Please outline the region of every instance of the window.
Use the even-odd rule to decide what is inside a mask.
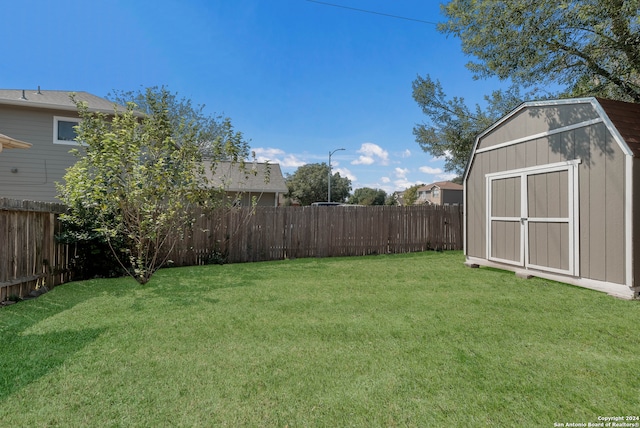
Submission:
[[[437,187],[433,187],[431,192],[433,197],[436,198],[440,196],[440,189]]]
[[[76,136],[76,132],[74,128],[76,126],[80,123],[80,119],[76,118],[72,118],[64,117],[54,116],[54,129],[53,144],[59,144],[76,145],[79,143],[75,140]]]

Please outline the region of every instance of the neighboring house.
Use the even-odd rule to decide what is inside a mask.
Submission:
[[[446,205],[459,205],[463,204],[463,186],[449,181],[442,181],[423,186],[417,189],[418,197],[415,204]]]
[[[392,196],[397,206],[403,206],[404,204],[404,191],[395,191]]]
[[[0,130],[14,139],[31,145],[30,150],[20,150],[4,151],[0,156],[0,196],[15,199],[54,202],[59,202],[56,197],[57,193],[55,182],[62,182],[66,169],[76,162],[76,158],[68,152],[76,146],[74,126],[79,123],[77,108],[71,100],[69,91],[38,90],[0,90]],[[75,92],[77,100],[86,102],[90,111],[98,111],[106,113],[114,113],[114,104],[107,100],[85,92]]]
[[[464,178],[465,192],[465,253],[468,266],[483,265],[516,271],[521,276],[536,276],[589,288],[628,298],[640,296],[640,105],[597,98],[582,98],[524,103],[477,137]]]
[[[237,163],[227,162],[219,162],[215,164],[215,170],[211,172],[211,161],[204,161],[205,171],[207,177],[211,183],[212,187],[224,189],[228,196],[233,199],[235,204],[243,206],[250,206],[254,197],[258,206],[276,206],[280,204],[281,196],[288,192],[286,184],[279,164],[246,162],[244,171]]]

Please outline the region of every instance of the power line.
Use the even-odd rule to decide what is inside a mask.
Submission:
[[[314,0],[306,0],[306,1],[324,5],[346,9],[360,12],[367,13],[389,17],[399,19],[407,20],[427,24],[434,25],[438,25],[438,23],[412,18],[395,15],[357,8],[320,1]]]

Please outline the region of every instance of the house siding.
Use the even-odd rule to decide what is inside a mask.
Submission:
[[[579,207],[579,234],[576,240],[579,248],[580,277],[620,284],[625,283],[625,212],[624,208],[625,182],[625,156],[603,122],[475,154],[466,179],[467,193],[465,202],[467,235],[466,252],[468,256],[486,259],[486,174],[579,159],[578,176],[580,202]],[[598,114],[590,103],[528,108],[516,114],[511,119],[501,123],[478,141],[476,150],[598,118]],[[555,245],[554,238],[568,236],[569,231],[565,225],[550,225],[536,224],[530,226],[530,232],[537,234],[530,247],[532,261],[555,259],[551,267],[566,269],[568,254],[562,246]],[[551,175],[532,184],[539,194],[545,194],[546,190],[566,188],[561,182],[562,176]],[[550,208],[568,195],[560,193],[541,203]],[[499,235],[515,240],[514,231],[492,231],[497,240]],[[503,245],[505,254],[512,250],[504,243],[497,242],[501,252]],[[556,253],[549,253],[549,248],[555,248]],[[640,269],[635,268],[636,274],[640,274]]]
[[[255,206],[268,207],[273,207],[278,205],[276,195],[275,193],[267,192],[263,193],[257,192],[253,192],[241,193],[238,195],[234,195],[231,191],[229,196],[235,197],[240,196],[240,205],[244,207],[248,207],[253,206],[254,199],[255,197]]]
[[[53,144],[53,116],[78,117],[73,112],[62,110],[52,110],[34,109],[11,106],[0,105],[0,131],[12,137],[32,144],[32,148],[25,150],[5,150],[0,155],[0,197],[4,197],[16,199],[52,202],[60,202],[56,197],[57,192],[55,182],[61,182],[67,168],[74,164],[77,158],[68,152],[76,146]]]
[[[441,196],[443,204],[463,204],[463,193],[464,192],[460,191],[441,189]]]

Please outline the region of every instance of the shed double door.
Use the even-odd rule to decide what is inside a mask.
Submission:
[[[579,160],[490,174],[486,175],[487,195],[487,252],[489,260],[540,270],[577,276],[579,272],[577,232],[577,222],[579,205],[577,201],[578,168]]]

